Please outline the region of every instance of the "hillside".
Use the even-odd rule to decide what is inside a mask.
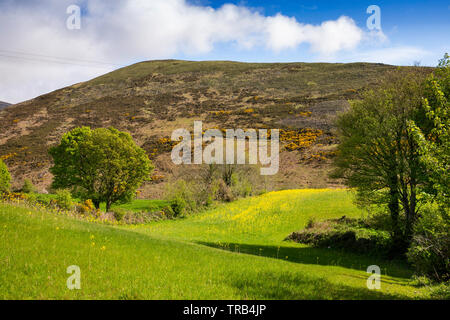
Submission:
[[[0,204],[0,269],[0,299],[402,299],[429,298],[432,291],[429,287],[414,286],[410,279],[411,271],[404,263],[348,253],[331,248],[320,249],[282,240],[291,232],[305,226],[309,218],[359,217],[362,212],[352,204],[351,193],[344,190],[291,190],[269,193],[258,197],[242,199],[184,219],[156,222],[147,225],[114,227],[80,220],[37,209]],[[366,285],[367,277],[366,267],[373,264],[379,265],[382,271],[380,290],[369,290]],[[81,290],[67,290],[66,283],[68,275],[65,268],[75,264],[81,269]]]
[[[12,104],[9,103],[5,103],[7,102],[0,101],[0,110]]]
[[[308,63],[242,63],[222,61],[195,62],[171,60],[144,62],[120,69],[92,80],[67,87],[19,104],[15,107],[0,111],[0,155],[10,168],[16,185],[20,185],[23,178],[28,177],[41,189],[47,188],[51,181],[51,174],[47,171],[51,164],[47,149],[58,141],[63,133],[77,126],[105,127],[110,126],[130,132],[139,145],[144,147],[156,166],[155,174],[158,178],[143,187],[143,196],[158,197],[166,181],[178,171],[170,162],[169,153],[171,146],[167,139],[175,128],[192,128],[194,120],[204,120],[204,128],[278,128],[286,130],[280,171],[270,182],[269,189],[304,187],[330,187],[339,185],[326,177],[336,141],[333,135],[333,119],[337,112],[344,110],[348,105],[347,99],[356,99],[363,89],[375,86],[394,66],[363,63],[342,64]]]

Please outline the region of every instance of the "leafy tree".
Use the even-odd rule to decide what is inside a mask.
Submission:
[[[387,79],[378,90],[370,90],[365,93],[362,100],[352,101],[350,110],[338,118],[338,125],[340,142],[335,163],[337,169],[333,175],[344,179],[348,186],[356,189],[359,202],[364,205],[386,205],[390,213],[392,225],[392,233],[396,251],[405,251],[410,241],[420,205],[421,197],[418,197],[419,187],[427,181],[426,171],[417,151],[418,147],[415,139],[408,129],[410,119],[421,126],[425,126],[424,108],[422,103],[423,87],[423,77],[417,72],[406,73],[399,70]]]
[[[416,227],[412,243],[407,256],[418,272],[442,281],[450,279],[450,167],[449,163],[450,157],[450,120],[449,116],[450,102],[450,58],[447,53],[439,64],[434,74],[427,79],[425,89],[424,107],[431,129],[427,132],[413,121],[409,121],[409,130],[419,147],[420,160],[426,169],[429,177],[425,195],[431,204],[425,211]]]
[[[148,179],[153,167],[144,150],[135,144],[131,136],[127,133],[121,132],[113,128],[102,128],[91,130],[88,126],[74,129],[63,136],[59,145],[50,149],[49,153],[53,157],[54,165],[50,170],[54,177],[52,187],[56,189],[67,188],[76,196],[84,200],[91,199],[98,209],[101,202],[105,202],[107,212],[113,203],[130,201],[138,188],[144,180]]]
[[[450,146],[450,117],[449,113],[450,105],[450,56],[446,53],[444,57],[440,62],[435,73],[426,80],[425,95],[423,103],[426,114],[430,124],[426,131],[414,121],[409,121],[409,130],[419,147],[420,160],[427,170],[427,172],[430,177],[427,191],[434,195],[442,213],[446,214],[448,219],[448,211],[450,207]]]
[[[0,193],[4,193],[9,191],[11,177],[7,167],[5,163],[0,159]]]

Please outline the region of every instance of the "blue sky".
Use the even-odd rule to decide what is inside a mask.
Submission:
[[[272,16],[278,13],[288,16],[295,17],[297,21],[309,24],[319,24],[327,20],[334,20],[343,15],[348,16],[353,19],[360,28],[366,29],[366,20],[371,15],[366,13],[366,9],[371,5],[378,5],[381,10],[381,28],[389,41],[378,47],[371,47],[374,51],[379,52],[381,48],[416,48],[424,51],[424,55],[419,55],[412,60],[410,55],[405,54],[405,58],[388,59],[382,61],[383,57],[379,56],[380,62],[404,65],[410,65],[419,60],[422,65],[435,66],[444,53],[450,51],[450,1],[344,1],[340,0],[330,1],[299,1],[281,0],[277,1],[257,0],[235,1],[191,0],[190,3],[197,5],[209,6],[216,9],[228,3],[253,8],[267,16]],[[199,58],[204,59],[226,59],[248,61],[307,61],[316,62],[322,59],[316,55],[311,54],[305,46],[301,47],[297,50],[275,54],[271,52],[247,52],[230,48],[229,44]],[[337,57],[331,62],[352,62],[359,61],[350,54]],[[180,58],[189,58],[197,60],[198,56],[180,55]],[[370,62],[376,62],[369,58]]]
[[[440,1],[280,1],[192,0],[0,0],[0,100],[16,103],[68,85],[87,80],[114,70],[140,61],[158,59],[215,60],[231,60],[249,62],[372,62],[399,65],[411,65],[418,61],[425,66],[435,66],[445,52],[450,52],[450,2]],[[379,30],[368,30],[366,22],[371,15],[365,12],[370,5],[378,5],[381,15]],[[73,12],[67,12],[72,5],[79,6],[81,14],[75,20]],[[78,19],[80,23],[76,28],[70,28]]]

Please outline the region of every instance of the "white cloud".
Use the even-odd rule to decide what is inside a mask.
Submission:
[[[6,54],[2,50],[16,50],[49,56],[66,57],[73,59],[111,62],[124,65],[136,60],[167,58],[182,54],[194,56],[211,52],[218,44],[231,43],[245,50],[270,50],[274,52],[296,48],[303,43],[309,45],[311,52],[320,56],[331,56],[342,51],[355,49],[366,35],[351,18],[343,16],[336,20],[326,21],[318,25],[304,24],[291,17],[280,14],[268,17],[246,7],[227,4],[218,9],[189,4],[184,0],[119,0],[115,1],[99,0],[80,0],[84,14],[81,21],[81,30],[71,31],[65,27],[67,18],[66,9],[74,0],[44,0],[37,2],[29,0],[14,1],[6,0],[0,6],[0,53],[0,101],[17,102],[72,83],[85,80],[112,70],[114,66],[106,66],[91,68],[45,62],[39,63],[24,59],[20,60],[16,54],[8,53],[16,58],[1,56]]]
[[[351,56],[351,59],[355,59],[359,61],[383,63],[396,65],[401,64],[405,64],[405,61],[408,61],[410,66],[416,61],[421,61],[430,60],[428,59],[433,53],[419,48],[406,46],[399,46],[397,47],[390,47],[371,50],[364,52],[360,52],[355,54]]]
[[[357,27],[352,19],[346,17],[342,17],[335,21],[327,21],[317,26],[299,23],[296,19],[284,16],[280,14],[270,17],[266,17],[245,7],[227,4],[218,9],[189,5],[183,0],[131,0],[109,8],[108,14],[104,15],[105,7],[97,4],[89,7],[90,16],[87,22],[89,36],[95,35],[98,40],[107,47],[115,49],[120,58],[138,55],[154,57],[163,57],[180,52],[199,54],[211,51],[216,43],[229,42],[234,42],[243,48],[266,47],[276,51],[293,48],[302,43],[309,43],[314,51],[323,54],[329,54],[341,50],[354,48],[362,38],[362,30]],[[117,44],[112,40],[118,37],[120,41],[120,51]]]
[[[355,25],[354,20],[344,16],[335,21],[327,21],[318,26],[306,26],[305,30],[308,40],[311,44],[314,51],[323,54],[330,55],[342,50],[347,50],[354,49],[360,42],[363,36],[363,31]]]

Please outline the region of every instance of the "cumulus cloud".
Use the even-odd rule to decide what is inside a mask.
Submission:
[[[352,54],[352,58],[360,61],[371,62],[375,62],[395,65],[404,63],[405,61],[409,61],[409,65],[413,65],[414,61],[422,61],[434,55],[430,52],[419,48],[408,46],[398,46],[396,47],[381,48],[373,50],[360,52],[356,54]]]
[[[72,83],[82,81],[114,69],[116,65],[85,62],[96,61],[125,65],[138,60],[170,58],[180,54],[193,56],[211,52],[219,44],[228,43],[242,50],[267,50],[275,52],[296,48],[302,44],[309,45],[311,52],[320,56],[331,56],[342,51],[355,49],[364,37],[364,33],[351,18],[343,16],[336,20],[326,21],[317,25],[305,24],[285,15],[265,16],[249,7],[227,4],[217,9],[190,4],[183,0],[119,0],[115,1],[101,0],[44,0],[40,1],[20,0],[5,0],[0,5],[0,57],[0,100],[17,102]],[[66,8],[74,2],[82,7],[81,30],[70,30],[66,29]],[[31,53],[35,56],[21,54],[16,52]],[[68,57],[69,61],[57,57]]]
[[[362,38],[362,30],[357,27],[353,20],[347,17],[341,17],[335,21],[327,21],[317,26],[299,23],[295,18],[284,16],[280,14],[270,17],[266,17],[245,7],[227,4],[216,10],[209,7],[205,7],[189,5],[183,0],[131,0],[118,2],[112,6],[99,5],[97,1],[88,4],[89,17],[87,21],[88,35],[96,37],[98,41],[116,52],[119,56],[142,55],[158,57],[184,52],[192,54],[201,53],[206,53],[212,50],[217,43],[232,42],[245,49],[251,49],[255,47],[265,47],[277,51],[294,48],[303,43],[307,43],[311,45],[313,51],[323,54],[330,54],[341,50],[354,48]],[[120,44],[112,42],[118,35],[120,39]]]

